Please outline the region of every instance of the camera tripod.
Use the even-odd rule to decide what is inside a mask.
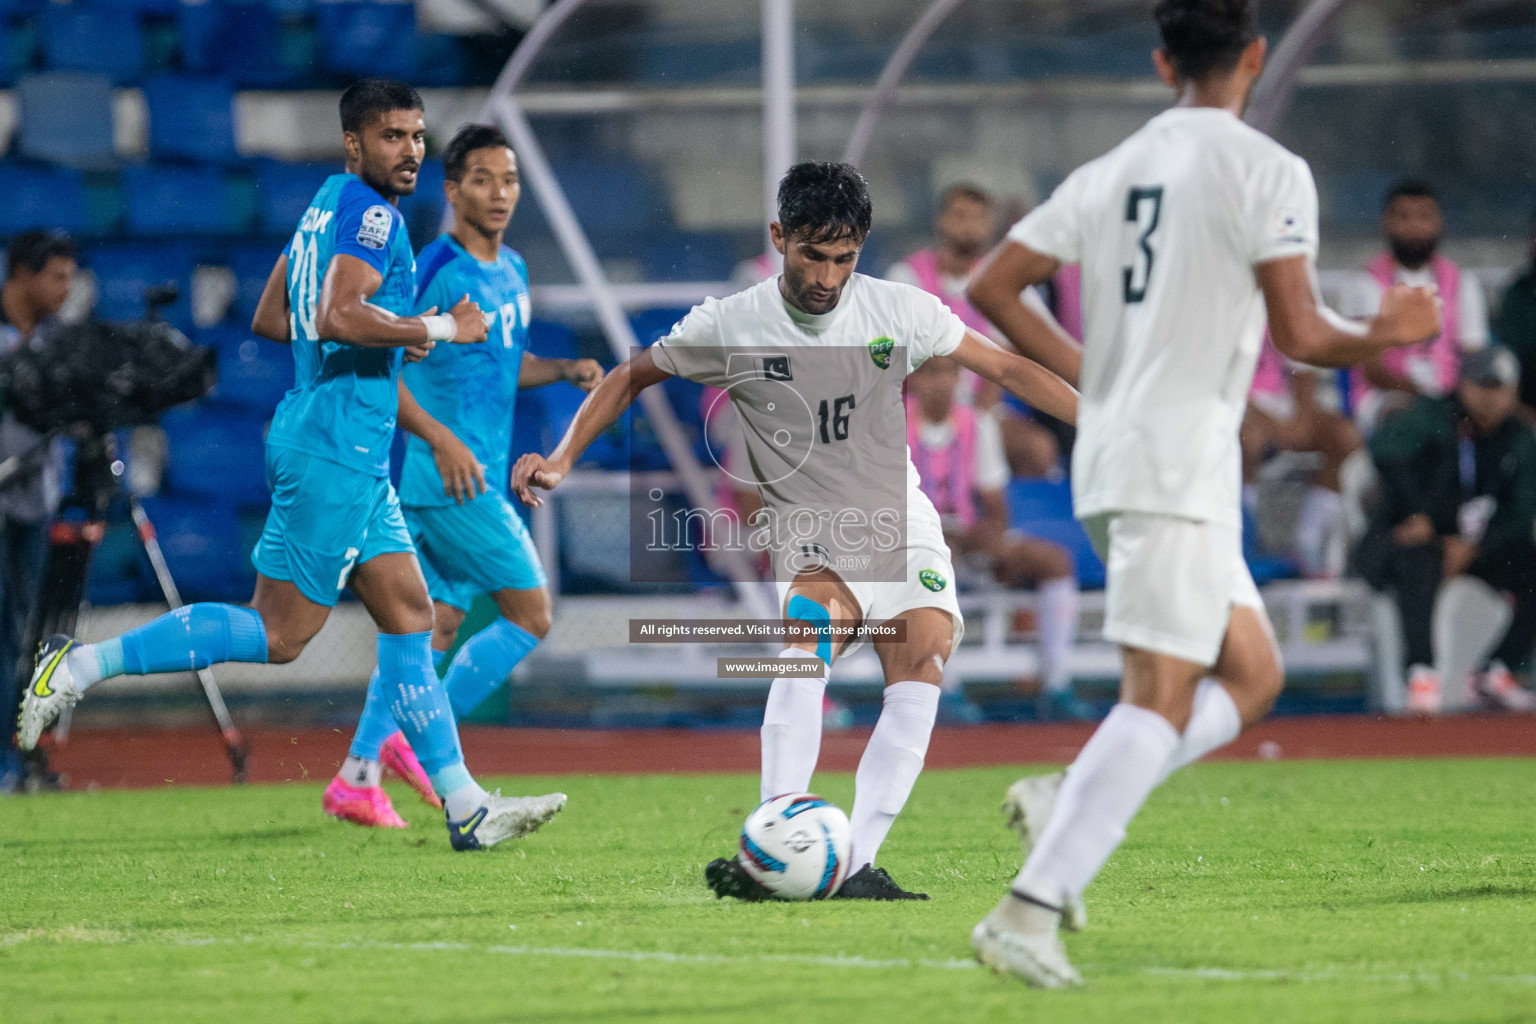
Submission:
[[[84,599],[89,568],[96,546],[104,536],[107,514],[117,497],[126,495],[120,484],[123,464],[115,458],[111,436],[92,433],[78,440],[72,491],[61,503],[50,529],[42,586],[22,643],[23,656],[16,667],[16,695],[22,693],[32,674],[32,654],[49,634],[74,634]],[[247,750],[210,668],[202,668],[196,673],[231,763],[233,783],[246,781]],[[126,494],[130,517],[151,564],[167,604],[174,610],[183,604],[160,547],[153,525],[136,495]],[[67,740],[69,721],[67,708],[53,732],[58,742]],[[33,773],[47,777],[46,757],[43,753],[41,763],[33,762]],[[41,443],[51,443],[52,434]]]

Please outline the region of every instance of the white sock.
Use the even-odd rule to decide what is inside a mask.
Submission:
[[[1159,781],[1160,774],[1181,739],[1174,727],[1158,713],[1121,702],[1113,708],[1066,773],[1051,818],[1013,885],[1015,891],[1059,908],[1071,897],[1081,894],[1125,836],[1126,827]]]
[[[1158,777],[1158,785],[1175,771],[1198,760],[1210,752],[1235,740],[1242,730],[1241,716],[1227,689],[1216,680],[1207,678],[1200,681],[1196,691],[1191,716],[1178,744]]]
[[[850,875],[873,863],[876,854],[905,803],[923,767],[936,716],[940,692],[939,687],[920,681],[900,681],[885,688],[882,711],[857,769],[855,797],[850,822],[852,834]]]
[[[805,792],[808,788],[818,760],[822,731],[822,705],[827,681],[824,676],[820,679],[802,678],[777,678],[771,684],[761,729],[761,773],[760,794],[762,801],[788,793]],[[803,657],[814,658],[815,654],[790,647],[780,653],[779,658]]]
[[[81,644],[70,650],[66,656],[66,660],[72,680],[82,693],[104,677],[93,644]]]
[[[1043,581],[1038,587],[1037,620],[1042,685],[1047,692],[1059,693],[1069,689],[1071,679],[1067,666],[1067,657],[1076,639],[1078,619],[1079,590],[1076,579],[1071,576]]]
[[[472,816],[479,807],[483,805],[488,793],[476,783],[471,782],[454,789],[442,797],[444,804],[447,818],[452,821],[462,821]]]
[[[377,787],[381,784],[382,766],[379,761],[357,757],[349,754],[344,761],[339,773],[344,782],[356,787],[367,788]]]

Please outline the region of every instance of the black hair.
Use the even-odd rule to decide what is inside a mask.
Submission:
[[[848,163],[804,162],[791,167],[780,182],[778,190],[778,216],[786,237],[797,236],[810,243],[825,243],[850,238],[862,243],[869,233],[872,222],[872,207],[865,178]]]
[[[339,104],[340,116],[343,132],[361,132],[374,118],[395,110],[423,110],[424,106],[420,94],[409,84],[395,79],[374,77],[361,79],[351,84],[342,94]]]
[[[1439,194],[1432,184],[1423,179],[1415,178],[1404,178],[1393,183],[1388,189],[1384,195],[1382,206],[1384,210],[1399,198],[1427,198],[1439,202]]]
[[[498,127],[479,124],[467,124],[460,127],[448,144],[442,156],[445,178],[457,182],[462,180],[468,156],[473,151],[485,148],[511,148],[510,142],[504,131]]]
[[[994,200],[992,195],[980,186],[967,182],[953,183],[942,191],[938,201],[938,209],[942,214],[956,199],[965,199],[989,207],[994,206]]]
[[[76,245],[68,234],[60,230],[35,230],[21,233],[12,240],[7,249],[7,277],[14,277],[19,268],[25,267],[33,274],[40,273],[53,258],[76,259]]]
[[[1161,0],[1154,10],[1165,52],[1178,75],[1183,79],[1197,81],[1213,74],[1224,74],[1234,69],[1243,51],[1259,35],[1256,0]]]

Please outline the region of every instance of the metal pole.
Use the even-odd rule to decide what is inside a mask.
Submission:
[[[896,88],[905,76],[919,51],[938,27],[964,0],[934,0],[908,32],[891,56],[878,79],[873,93],[864,104],[844,152],[843,161],[857,166],[861,164],[881,118],[893,99]]]
[[[517,100],[511,95],[501,97],[496,106],[497,118],[507,131],[519,156],[521,171],[528,180],[565,255],[588,290],[603,331],[617,360],[627,360],[640,345],[604,272]],[[640,400],[660,442],[681,479],[687,498],[693,506],[711,513],[718,510],[710,482],[678,424],[664,393],[655,388],[641,392]],[[738,597],[757,616],[766,618],[778,616],[773,604],[768,602],[746,552],[721,549],[709,554],[731,578]]]
[[[1352,0],[1313,0],[1287,30],[1271,54],[1263,74],[1254,87],[1246,117],[1248,123],[1263,132],[1272,133],[1288,106],[1300,71],[1329,30],[1335,17]]]
[[[777,187],[780,180],[796,160],[796,132],[794,52],[794,0],[762,0],[763,151],[764,155],[765,225],[777,220]]]

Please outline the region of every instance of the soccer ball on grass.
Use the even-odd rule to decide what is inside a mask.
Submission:
[[[813,793],[779,795],[761,804],[746,818],[741,835],[739,860],[745,871],[778,899],[797,902],[834,896],[847,876],[850,854],[850,827],[845,812]]]

